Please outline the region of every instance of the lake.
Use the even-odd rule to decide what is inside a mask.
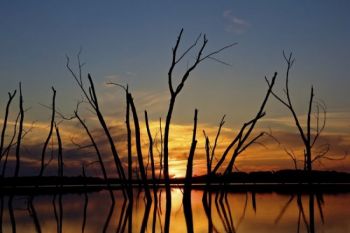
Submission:
[[[350,209],[348,205],[350,201],[350,194],[346,193],[338,194],[303,194],[253,193],[249,192],[243,193],[217,193],[213,192],[209,193],[199,190],[191,190],[191,205],[183,205],[183,190],[179,188],[173,188],[171,192],[170,232],[186,232],[192,228],[194,232],[290,232],[350,232]],[[125,200],[121,191],[112,191],[115,198],[114,205],[108,191],[76,194],[67,194],[24,196],[1,196],[1,202],[2,206],[1,217],[2,232],[69,232],[84,232],[88,233],[99,232],[164,232],[166,205],[165,190],[160,189],[157,193],[157,201],[147,205],[144,197],[144,193],[134,188],[134,199],[132,203]],[[205,194],[205,200],[203,203],[203,194]]]

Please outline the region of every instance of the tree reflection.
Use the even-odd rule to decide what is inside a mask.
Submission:
[[[10,219],[12,228],[12,232],[15,233],[16,231],[16,224],[13,205],[13,200],[14,196],[12,195],[11,195],[8,200],[8,207]]]
[[[33,195],[32,197],[31,195],[28,199],[28,211],[33,220],[35,227],[36,232],[40,233],[42,232],[41,229],[40,223],[38,218],[36,210],[33,203],[34,199]]]
[[[29,195],[25,198],[26,207],[20,207],[21,203],[16,201],[24,198],[13,195],[0,197],[3,207],[3,212],[1,232],[23,232],[23,230],[34,232],[63,232],[67,231],[96,232],[163,232],[167,219],[161,207],[161,190],[153,190],[152,201],[147,201],[143,192],[139,193],[133,192],[133,198],[124,199],[120,190],[113,191],[113,198],[104,198],[106,192],[98,193],[90,193],[84,192],[79,195],[58,193],[51,196],[44,195],[40,196]],[[279,201],[261,203],[262,194],[249,192],[237,193],[218,191],[210,189],[196,190],[192,187],[184,190],[182,194],[172,196],[182,197],[182,202],[178,200],[172,203],[182,203],[178,209],[170,215],[173,226],[169,231],[184,229],[188,232],[196,232],[200,231],[211,232],[243,232],[247,230],[247,226],[252,227],[250,223],[264,216],[264,222],[258,223],[267,226],[283,226],[288,222],[288,231],[315,233],[321,230],[320,223],[325,223],[324,202],[323,194],[311,192],[306,194],[298,193],[292,193],[285,199],[278,199],[284,196],[272,194]],[[280,206],[276,213],[270,222],[266,222],[266,211],[276,210],[275,206]],[[201,195],[202,200],[198,203],[198,194]],[[63,230],[63,219],[65,219],[65,227]],[[82,203],[79,205],[72,205],[72,203]],[[32,226],[31,231],[27,226]],[[271,204],[271,210],[267,209]],[[167,199],[163,196],[163,201]],[[73,202],[71,198],[75,198]]]
[[[313,233],[316,232],[315,227],[315,198],[316,196],[316,201],[320,216],[321,222],[324,223],[323,205],[324,205],[323,195],[320,193],[315,193],[311,192],[307,195],[308,201],[308,217],[305,212],[303,203],[302,198],[302,194],[298,193],[296,196],[297,196],[298,218],[297,223],[297,230],[295,230],[299,233],[301,229],[301,221],[303,222],[307,232]],[[294,199],[295,199],[295,194],[292,194],[288,201],[285,204],[281,210],[275,221],[275,224],[278,224],[287,210],[290,206]]]

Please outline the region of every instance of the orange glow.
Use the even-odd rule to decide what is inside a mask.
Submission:
[[[266,136],[259,141],[263,144],[253,144],[236,159],[236,165],[239,170],[244,171],[292,169],[294,168],[293,162],[284,150],[287,149],[293,151],[299,160],[303,160],[303,146],[300,139],[294,130],[290,131],[274,131],[273,134],[281,143],[279,144],[271,138]],[[77,122],[64,122],[59,125],[63,142],[65,157],[65,166],[73,171],[75,165],[78,176],[81,172],[81,163],[94,161],[97,159],[94,150],[90,147],[80,150],[71,142],[79,143],[82,147],[91,143],[85,134],[85,132]],[[169,175],[175,178],[184,177],[186,173],[186,166],[189,153],[193,130],[192,124],[172,124],[170,128],[169,151]],[[22,151],[21,163],[31,166],[39,167],[39,153],[30,152],[30,150],[41,151],[43,143],[47,136],[49,129],[49,124],[44,122],[36,122],[32,131],[24,138],[23,144],[27,149]],[[197,135],[197,145],[194,160],[193,175],[202,175],[206,173],[206,166],[205,143],[204,137],[201,132],[205,130],[210,139],[211,147],[213,144],[217,130],[217,126],[205,124],[198,124]],[[329,130],[324,132],[321,138],[321,143],[330,143],[331,149],[327,155],[339,157],[345,154],[350,144],[350,136],[345,133],[335,133],[331,130],[340,126],[337,123],[329,125]],[[120,123],[124,119],[119,119],[106,117],[109,126],[119,153],[124,162],[125,170],[127,166],[125,156],[127,155],[125,129],[125,125]],[[96,122],[88,120],[90,129],[98,143],[108,170],[111,174],[115,174],[115,167],[108,143],[104,134]],[[226,148],[238,132],[227,127],[223,127],[219,138],[213,163],[214,167]],[[154,157],[157,171],[159,171],[160,165],[161,140],[158,121],[150,121],[151,132],[154,140]],[[350,166],[350,159],[346,159],[338,161],[329,161],[322,165],[315,163],[314,169],[325,169],[343,171],[348,171]],[[147,164],[149,142],[144,122],[140,122],[143,150],[144,164]],[[263,123],[274,121],[289,126],[290,122],[284,119],[266,119]],[[134,156],[134,166],[136,163],[136,151],[134,137],[133,140],[132,152]],[[52,139],[53,145],[50,141],[50,148],[56,149],[57,145],[54,133]],[[233,152],[230,151],[223,165],[224,169]],[[265,129],[260,126],[262,128],[255,128],[256,133],[263,131]],[[26,129],[30,128],[32,124],[27,122],[25,126]],[[4,141],[9,140],[11,133],[10,126],[8,136]],[[299,162],[297,167],[302,168],[303,164]],[[95,166],[95,174],[99,167]],[[150,166],[148,166],[148,172],[150,175]],[[13,122],[9,122],[9,125],[13,126]],[[11,162],[12,158],[10,155],[9,159]]]

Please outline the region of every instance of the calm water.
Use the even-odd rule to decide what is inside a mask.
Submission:
[[[170,232],[187,232],[187,227],[189,223],[195,232],[255,232],[307,232],[314,228],[316,232],[350,232],[350,209],[348,205],[350,201],[350,194],[298,195],[269,193],[265,194],[239,193],[227,193],[220,198],[216,193],[208,194],[205,206],[202,201],[204,191],[191,191],[191,207],[182,205],[183,194],[181,189],[172,189],[172,201],[170,221]],[[143,193],[139,193],[135,190],[133,203],[125,202],[121,192],[115,190],[114,195],[116,199],[114,206],[107,191],[84,194],[45,195],[35,196],[30,202],[30,197],[26,196],[2,197],[3,208],[2,212],[2,232],[12,232],[15,228],[17,232],[117,232],[139,232],[143,229],[147,232],[163,232],[165,221],[165,213],[166,203],[164,190],[158,191],[158,202],[146,206]]]

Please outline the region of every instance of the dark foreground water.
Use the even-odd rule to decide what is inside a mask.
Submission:
[[[350,232],[350,194],[304,194],[248,193],[224,193],[220,194],[212,192],[205,197],[206,201],[202,201],[204,192],[193,190],[191,194],[191,205],[183,205],[183,194],[181,189],[173,188],[172,193],[172,201],[170,219],[170,232],[186,232],[191,229],[195,232],[319,232],[337,233]],[[32,197],[28,196],[1,196],[1,202],[2,206],[1,217],[2,232],[92,232],[164,232],[166,207],[165,190],[158,190],[158,201],[147,205],[144,198],[144,193],[134,190],[134,199],[132,203],[124,200],[121,191],[114,191],[115,205],[111,200],[109,192],[105,191],[84,194],[40,195]]]

